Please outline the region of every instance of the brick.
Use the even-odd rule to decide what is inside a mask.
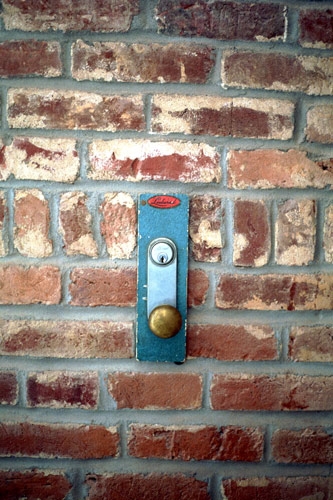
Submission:
[[[296,56],[279,53],[240,52],[232,51],[226,51],[223,56],[221,77],[224,85],[228,87],[253,88],[281,91],[294,92],[302,92],[311,95],[331,95],[333,91],[332,75],[333,73],[333,58],[326,57],[306,56]]]
[[[280,429],[274,432],[271,442],[272,451],[272,455],[275,461],[279,463],[296,463],[319,464],[332,463],[333,459],[333,436],[323,428],[318,427],[316,428],[307,428],[299,430]]]
[[[28,407],[61,408],[68,408],[97,409],[98,405],[99,391],[99,384],[97,372],[44,371],[42,372],[28,373],[27,386],[27,395]]]
[[[11,128],[90,130],[108,131],[113,132],[120,130],[132,130],[141,131],[144,127],[143,101],[141,96],[130,96],[106,95],[86,92],[38,89],[8,89],[8,123]]]
[[[219,374],[214,376],[211,385],[211,406],[213,410],[270,411],[329,411],[333,409],[333,377],[317,376],[297,376],[293,374],[272,376],[267,375],[237,374]]]
[[[119,436],[117,427],[106,428],[98,425],[61,424],[39,423],[32,423],[2,422],[0,429],[0,456],[5,457],[11,456],[20,457],[61,458],[84,459],[93,459],[118,456]]]
[[[221,250],[223,246],[221,230],[223,216],[221,204],[221,198],[215,196],[203,195],[197,195],[190,198],[190,211],[189,232],[192,244],[191,248],[192,252],[192,256],[196,261],[215,262],[221,261]]]
[[[131,195],[127,193],[117,192],[105,194],[103,203],[100,208],[103,218],[101,222],[101,233],[105,240],[109,256],[113,259],[128,259],[132,256],[136,246],[137,237],[137,233],[136,229],[137,225],[136,206]]]
[[[193,44],[174,44],[170,43],[165,45],[155,43],[145,44],[139,43],[131,44],[108,42],[95,42],[89,45],[79,39],[72,47],[72,73],[74,78],[78,80],[98,80],[109,81],[151,83],[206,83],[215,62],[214,54],[212,48]]]
[[[124,180],[134,182],[151,180],[156,181],[171,181],[208,183],[221,181],[220,156],[214,148],[203,143],[197,144],[186,142],[153,142],[145,140],[118,140],[106,141],[96,140],[89,146],[89,154],[90,166],[89,177],[94,180]]]
[[[121,498],[126,498],[126,500],[158,500],[191,500],[195,498],[197,500],[208,500],[211,498],[208,492],[208,485],[206,481],[201,481],[195,478],[179,474],[172,475],[151,473],[147,475],[126,473],[128,474],[91,475],[87,475],[85,483],[88,488],[89,492],[87,500],[118,500]]]
[[[0,266],[0,304],[35,304],[40,303],[48,305],[53,304],[59,304],[61,297],[61,278],[59,268],[52,266],[32,266],[27,268],[20,266],[12,265]]]
[[[203,305],[206,301],[207,295],[209,288],[209,280],[207,275],[204,270],[198,269],[191,269],[188,274],[188,307],[197,307]]]
[[[266,204],[260,200],[247,200],[239,199],[234,201],[234,228],[233,251],[233,261],[234,265],[238,266],[259,267],[267,264],[270,256],[271,246],[270,242],[271,236],[269,214]]]
[[[323,245],[325,256],[325,260],[330,263],[333,263],[333,204],[332,204],[325,208],[325,215],[323,235]]]
[[[234,426],[229,426],[218,428],[213,426],[195,425],[187,427],[131,424],[128,445],[130,455],[140,458],[157,458],[169,460],[181,460],[185,461],[196,460],[205,460],[255,462],[261,462],[263,455],[264,436],[260,429]]]
[[[333,276],[326,274],[314,274],[292,275],[286,274],[248,275],[227,275],[221,275],[216,292],[216,307],[223,309],[244,309],[267,310],[286,310],[293,311],[331,309],[333,308],[333,297],[332,292],[333,280]]]
[[[275,243],[276,263],[283,265],[297,265],[295,266],[308,265],[314,258],[315,247],[316,239],[316,203],[312,200],[297,200],[291,199],[279,204],[278,209],[278,213],[275,227],[276,233]]]
[[[60,44],[57,42],[50,42],[34,40],[16,40],[14,41],[8,41],[0,43],[0,74],[1,78],[12,77],[37,76],[50,77],[54,77],[61,76],[62,72],[62,64],[60,56]]]
[[[40,190],[34,189],[32,190],[16,190],[15,195],[14,204],[15,208],[14,223],[15,223],[14,232],[14,245],[22,256],[40,258],[51,256],[53,249],[52,241],[49,237],[50,223],[50,215],[49,204]]]
[[[16,137],[13,141],[11,145],[5,147],[5,158],[4,169],[2,175],[5,181],[12,173],[16,179],[73,183],[77,178],[79,170],[79,159],[74,140],[62,138]]]
[[[227,136],[286,140],[291,138],[293,133],[293,122],[294,104],[288,101],[273,99],[230,98],[211,96],[154,95],[152,102],[152,132],[168,134],[173,133],[180,133],[198,135]]]
[[[202,393],[202,378],[198,375],[190,373],[134,373],[116,372],[108,375],[108,390],[111,396],[116,402],[118,409],[129,408],[151,410],[164,409],[162,410],[172,409],[176,410],[187,409],[197,409],[201,407]]]
[[[282,39],[285,29],[285,18],[283,6],[262,3],[256,4],[245,4],[241,2],[227,2],[215,0],[208,3],[204,0],[198,0],[190,2],[175,0],[159,0],[157,8],[157,19],[160,32],[171,35],[191,36],[199,36],[227,40],[252,40],[262,42]]]
[[[119,307],[130,307],[136,305],[136,271],[132,268],[113,269],[93,268],[76,268],[71,273],[71,282],[69,289],[71,296],[71,305],[78,306],[87,306],[91,307],[112,305]]]
[[[315,476],[298,476],[294,477],[253,477],[238,479],[226,479],[222,481],[222,492],[224,500],[247,500],[251,498],[258,500],[302,500],[319,498],[323,500],[330,500],[330,489],[332,481],[329,477]]]
[[[139,10],[139,0],[108,0],[101,2],[98,0],[83,0],[78,3],[74,0],[52,0],[51,4],[43,2],[25,2],[23,3],[19,0],[3,0],[3,19],[6,30],[39,31],[47,31],[51,30],[62,31],[75,31],[86,30],[96,32],[121,32],[129,30],[134,15],[138,14]]]
[[[311,160],[308,156],[306,152],[295,150],[282,151],[281,150],[254,150],[250,151],[240,150],[231,150],[228,154],[228,184],[229,188],[243,189],[250,188],[262,189],[281,188],[322,188],[333,185],[333,159],[326,158],[321,160]]]
[[[301,9],[299,19],[299,43],[304,47],[309,47],[329,49],[333,47],[333,9],[320,10],[318,9]]]
[[[223,361],[254,361],[273,360],[278,358],[278,350],[277,341],[273,331],[269,326],[249,325],[245,326],[216,324],[203,324],[199,325],[189,324],[187,334],[187,357],[200,357],[216,359]]]
[[[18,383],[16,375],[14,372],[4,371],[0,371],[0,405],[14,405],[17,403],[18,395]]]
[[[72,486],[64,474],[58,471],[43,471],[34,469],[30,471],[22,470],[18,470],[0,471],[0,495],[2,500],[10,500],[22,498],[29,500],[37,499],[42,500],[65,500],[65,498],[70,491]]]
[[[333,105],[326,104],[324,105],[318,105],[311,107],[307,113],[306,139],[310,142],[328,143],[326,144],[333,143]]]
[[[65,320],[61,321],[9,320],[1,320],[0,325],[0,355],[23,356],[46,358],[100,358],[105,359],[130,358],[134,356],[133,326],[132,322],[86,321]]]
[[[6,235],[7,221],[7,215],[8,213],[6,196],[4,191],[0,191],[0,257],[2,257],[6,255],[8,251],[8,244]]]
[[[87,196],[82,192],[68,192],[61,195],[59,210],[59,230],[64,242],[64,249],[67,255],[86,255],[90,257],[98,257],[98,248],[92,232],[92,218],[87,205]]]
[[[299,327],[294,327],[291,329],[289,343],[289,358],[294,361],[307,362],[333,362],[333,327],[329,326],[303,326]]]

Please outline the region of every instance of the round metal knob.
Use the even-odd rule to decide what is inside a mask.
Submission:
[[[170,338],[176,335],[180,331],[182,324],[182,317],[178,310],[174,307],[170,305],[161,305],[152,310],[150,315],[148,323],[151,331],[157,336],[164,339]]]

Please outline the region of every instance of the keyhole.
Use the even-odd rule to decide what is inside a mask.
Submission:
[[[166,264],[168,261],[168,256],[166,254],[162,253],[158,255],[158,262],[161,264]]]

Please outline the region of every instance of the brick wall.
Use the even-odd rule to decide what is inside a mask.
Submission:
[[[330,189],[333,183],[333,9],[330,1],[273,0],[269,1],[175,0],[70,0],[35,1],[3,0],[0,31],[1,121],[0,190],[0,387],[1,409],[0,444],[0,490],[2,499],[81,500],[186,500],[270,500],[333,499],[332,481],[333,351],[333,203]],[[187,360],[182,366],[135,361],[136,252],[136,206],[139,193],[182,192],[191,196]]]

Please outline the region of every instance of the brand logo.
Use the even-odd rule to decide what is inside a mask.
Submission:
[[[148,203],[151,207],[165,209],[174,208],[181,204],[181,200],[173,196],[167,195],[158,195],[160,196],[155,196],[149,199],[148,198]]]

